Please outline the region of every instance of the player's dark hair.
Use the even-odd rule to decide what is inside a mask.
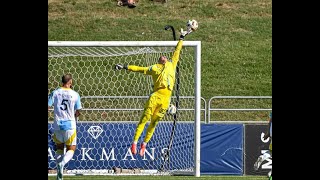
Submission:
[[[62,76],[62,83],[65,84],[71,80],[72,79],[72,75],[70,74],[66,74]]]

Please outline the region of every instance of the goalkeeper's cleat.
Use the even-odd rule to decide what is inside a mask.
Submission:
[[[132,142],[131,149],[131,153],[135,155],[136,153],[137,155],[137,144],[133,143]]]
[[[143,156],[145,152],[146,148],[146,144],[144,143],[141,144],[140,152],[140,156]]]
[[[258,170],[260,166],[263,161],[263,159],[262,155],[260,156],[259,156],[257,160],[254,164],[254,170],[258,171],[256,170]]]
[[[61,162],[57,164],[57,180],[63,180],[63,167]]]

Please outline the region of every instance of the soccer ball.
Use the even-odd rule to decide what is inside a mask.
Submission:
[[[191,28],[191,30],[196,31],[198,28],[198,22],[197,21],[193,19],[194,20],[189,20],[187,24],[187,26]]]
[[[177,109],[176,108],[173,104],[170,104],[168,109],[167,112],[168,114],[172,115],[176,114]]]

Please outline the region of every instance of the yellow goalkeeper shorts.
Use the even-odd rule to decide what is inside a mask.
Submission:
[[[170,103],[171,96],[163,95],[157,92],[154,92],[149,98],[145,105],[144,109],[146,114],[156,115],[162,118],[165,115]],[[154,114],[155,113],[157,114]]]

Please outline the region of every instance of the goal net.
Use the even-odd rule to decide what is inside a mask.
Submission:
[[[71,73],[73,77],[73,89],[80,93],[83,108],[77,123],[77,148],[72,160],[65,165],[65,174],[167,174],[182,173],[200,176],[200,119],[204,120],[205,114],[200,108],[201,104],[200,93],[200,41],[185,41],[181,52],[179,65],[179,94],[174,91],[170,101],[174,104],[179,99],[179,105],[172,144],[169,156],[165,156],[169,145],[172,132],[174,119],[172,115],[167,114],[157,126],[153,136],[148,144],[145,154],[142,158],[139,154],[132,156],[130,149],[136,125],[142,115],[144,104],[153,90],[151,76],[147,76],[141,73],[125,71],[114,71],[114,64],[125,64],[143,66],[147,67],[156,63],[160,55],[166,55],[170,60],[177,42],[175,41],[122,41],[100,42],[76,42],[64,41],[60,42],[48,41],[48,94],[61,85],[61,76],[66,73]],[[48,174],[55,174],[56,166],[54,144],[52,140],[52,129],[53,113],[49,110],[48,117]],[[148,123],[138,142],[138,148],[143,140]]]

